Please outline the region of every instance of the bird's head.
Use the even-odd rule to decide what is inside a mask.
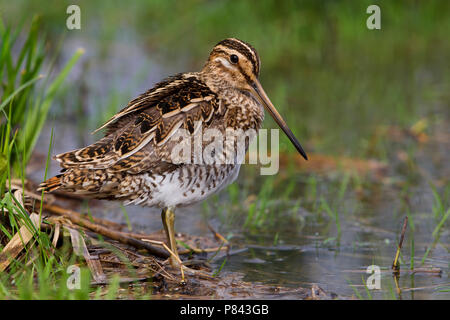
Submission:
[[[218,43],[211,52],[206,65],[205,68],[209,69],[209,72],[213,71],[215,75],[222,80],[224,86],[227,86],[242,90],[249,90],[252,82],[258,81],[260,61],[258,54],[254,48],[246,42],[233,38],[228,38]]]
[[[207,74],[215,79],[215,82],[220,84],[221,88],[232,88],[250,93],[261,105],[263,105],[292,142],[300,154],[307,160],[307,156],[300,144],[291,131],[266,94],[259,81],[260,64],[260,59],[256,50],[249,44],[235,38],[228,38],[218,43],[213,49],[210,54],[206,64],[203,69],[203,73]]]

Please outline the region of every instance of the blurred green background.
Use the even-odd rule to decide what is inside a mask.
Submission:
[[[272,100],[279,109],[309,152],[376,158],[386,160],[388,151],[380,126],[397,125],[407,128],[425,117],[431,122],[448,115],[450,78],[448,67],[450,59],[450,1],[227,1],[199,0],[177,1],[75,1],[81,7],[81,30],[68,31],[66,27],[66,9],[70,1],[2,1],[0,5],[1,15],[5,23],[13,25],[28,24],[37,13],[40,17],[43,34],[47,35],[49,52],[57,50],[73,54],[76,45],[86,49],[83,68],[67,85],[62,103],[71,117],[74,110],[80,110],[77,115],[93,114],[85,129],[90,131],[118,110],[132,98],[162,78],[176,72],[200,70],[214,44],[227,37],[236,37],[251,43],[259,52],[262,62],[261,81]],[[381,30],[366,29],[367,8],[371,3],[381,6]],[[83,85],[82,77],[89,72],[98,75]],[[282,150],[292,152],[288,139],[282,138]],[[104,88],[97,91],[95,82],[103,82]],[[82,94],[92,96],[86,101],[79,101]],[[275,126],[271,119],[266,119],[266,126]],[[64,55],[60,55],[60,60],[68,60]],[[52,112],[65,114],[59,109]],[[111,57],[117,58],[111,63]]]

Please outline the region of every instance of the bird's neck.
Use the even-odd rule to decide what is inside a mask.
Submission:
[[[258,131],[261,127],[264,119],[264,109],[260,104],[250,93],[241,91],[234,89],[225,90],[222,94],[226,110],[226,116],[227,126],[237,129],[242,129],[243,131],[252,130]]]
[[[209,70],[209,66],[208,63],[198,75],[201,80],[214,92],[221,98],[224,109],[227,126],[232,128],[245,130],[252,129],[257,131],[261,128],[264,117],[264,109],[258,101],[258,100],[253,97],[250,92],[240,90],[234,87],[225,79],[212,70]]]
[[[221,75],[217,67],[210,63],[207,63],[204,67],[201,72],[198,73],[199,78],[214,92],[219,94],[223,89],[228,89],[232,87],[228,80]]]

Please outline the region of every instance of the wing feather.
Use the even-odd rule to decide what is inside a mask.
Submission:
[[[156,86],[132,101],[124,108],[97,130],[107,128],[106,135],[97,142],[87,147],[57,155],[56,158],[64,168],[92,169],[106,169],[113,172],[122,171],[137,173],[143,170],[154,170],[162,165],[171,168],[177,165],[171,163],[167,156],[167,143],[173,135],[181,128],[188,130],[190,134],[194,134],[196,121],[206,126],[210,123],[214,115],[220,110],[217,95],[193,73],[177,75],[157,84]]]

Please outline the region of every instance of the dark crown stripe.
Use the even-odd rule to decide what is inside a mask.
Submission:
[[[253,67],[253,71],[255,75],[259,76],[259,59],[258,55],[256,51],[252,46],[245,42],[237,39],[225,39],[217,44],[217,45],[221,45],[226,47],[237,51],[242,54],[248,59],[251,61]]]

